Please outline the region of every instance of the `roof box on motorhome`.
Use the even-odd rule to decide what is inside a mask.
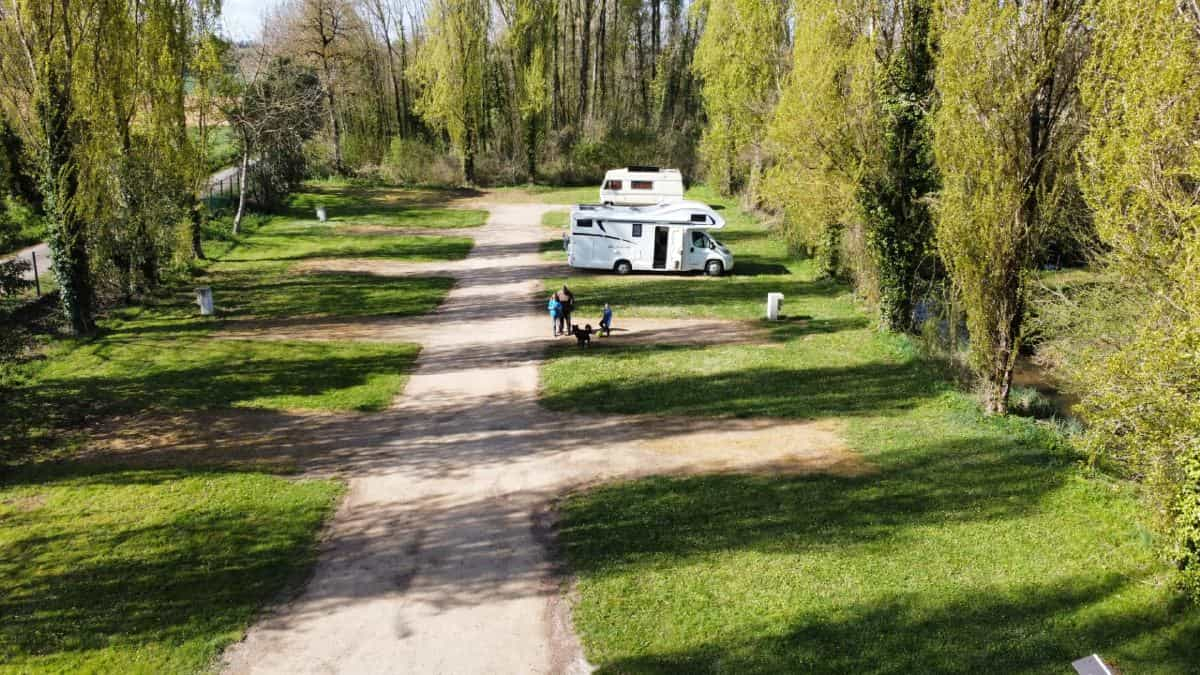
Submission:
[[[648,205],[682,200],[684,191],[682,174],[677,169],[665,169],[649,166],[631,166],[621,169],[614,169],[607,172],[600,190],[600,202],[605,204],[622,205]]]

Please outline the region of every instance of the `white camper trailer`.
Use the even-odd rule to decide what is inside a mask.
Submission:
[[[711,236],[711,232],[725,227],[725,220],[707,205],[690,200],[647,207],[578,205],[571,211],[568,235],[564,239],[569,265],[579,268],[612,270],[622,275],[635,271],[681,272],[702,270],[709,275],[718,276],[734,268],[733,254]]]
[[[684,191],[682,175],[677,169],[661,169],[657,167],[641,166],[633,166],[621,169],[614,169],[607,172],[600,190],[600,203],[607,205],[649,205],[682,200]]]

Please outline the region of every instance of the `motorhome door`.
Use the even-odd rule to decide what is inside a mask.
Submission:
[[[669,229],[669,239],[667,249],[668,253],[667,268],[671,270],[682,270],[682,259],[685,248],[684,235],[684,229],[680,227],[673,227]]]
[[[659,226],[655,228],[653,267],[655,269],[666,269],[667,267],[669,232],[671,228]]]

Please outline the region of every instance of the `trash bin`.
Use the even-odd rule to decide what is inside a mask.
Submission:
[[[327,214],[325,206],[317,206],[316,209],[316,215],[319,222],[324,223],[327,221]]]
[[[767,305],[766,309],[767,319],[773,321],[779,320],[784,296],[782,293],[775,292],[767,293]]]
[[[212,291],[211,287],[196,287],[197,303],[200,307],[201,315],[210,316],[214,314],[214,308]]]

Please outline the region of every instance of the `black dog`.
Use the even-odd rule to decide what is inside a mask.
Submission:
[[[571,332],[577,340],[577,343],[580,348],[585,348],[590,346],[591,335],[595,332],[589,324],[586,324],[584,328],[580,329],[578,325],[572,324],[572,328]]]

